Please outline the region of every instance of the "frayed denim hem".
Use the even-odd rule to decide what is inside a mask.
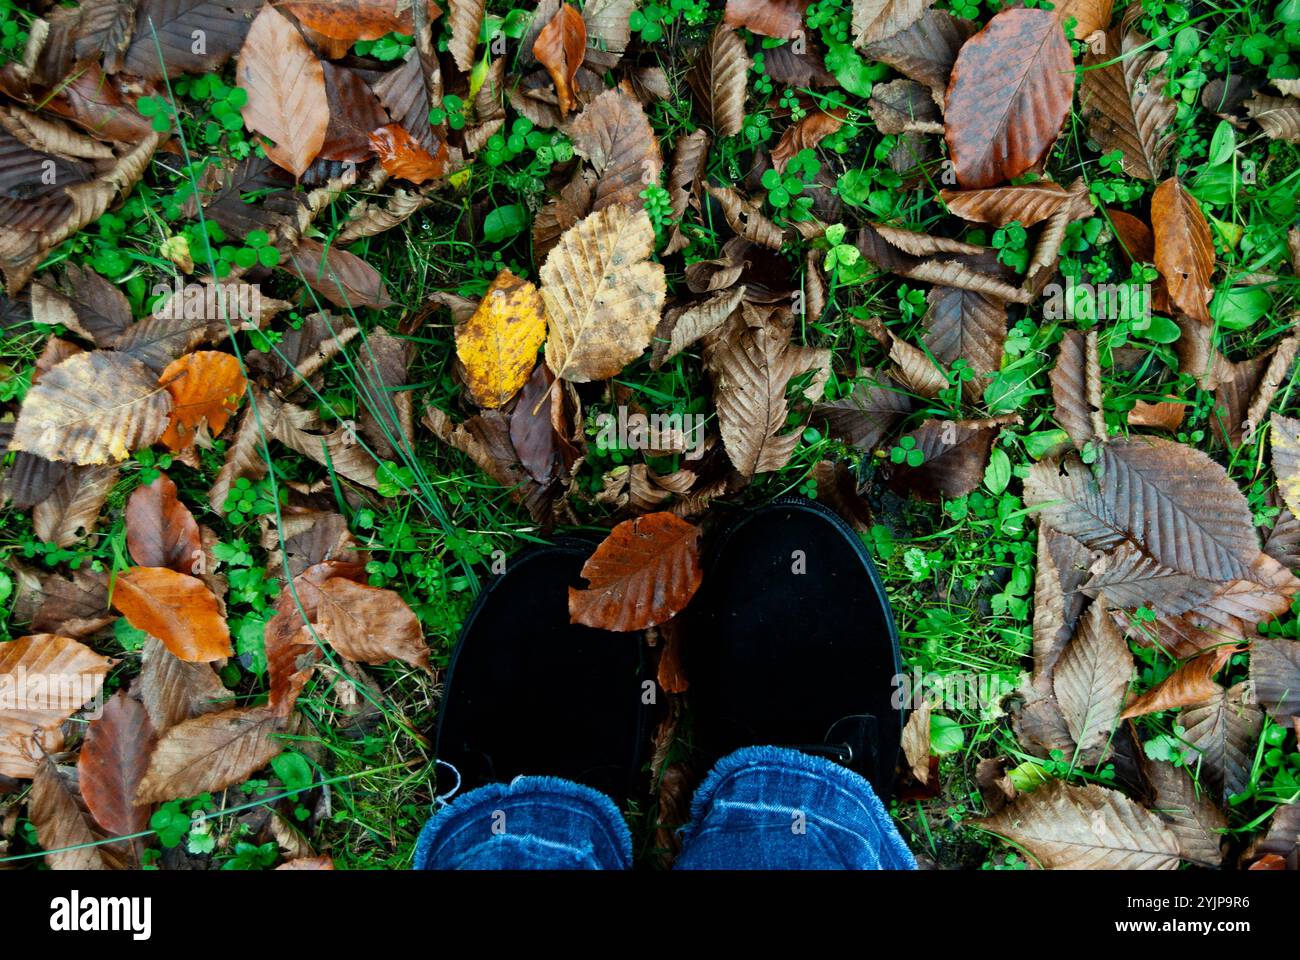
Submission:
[[[465,793],[434,814],[421,831],[414,857],[415,870],[461,869],[629,869],[632,862],[631,834],[618,808],[609,797],[588,786],[551,776],[522,776],[507,784],[490,784]]]
[[[682,832],[682,853],[677,866],[684,869],[724,869],[801,867],[807,869],[917,869],[914,858],[869,782],[858,774],[826,758],[776,746],[751,746],[735,751],[719,761],[696,792],[691,806],[691,822]]]

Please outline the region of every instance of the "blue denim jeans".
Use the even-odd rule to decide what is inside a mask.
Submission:
[[[915,869],[915,861],[867,780],[827,759],[780,747],[758,746],[739,750],[721,759],[695,794],[676,869]],[[493,784],[466,793],[439,811],[422,829],[415,855],[415,869],[629,869],[632,864],[631,836],[617,807],[607,796],[583,785],[552,777],[520,777],[509,784]]]

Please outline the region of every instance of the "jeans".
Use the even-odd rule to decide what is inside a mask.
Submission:
[[[780,747],[758,746],[741,749],[721,759],[695,794],[676,869],[916,869],[915,861],[869,783],[863,777],[827,759]],[[608,797],[591,788],[555,777],[523,776],[508,784],[493,784],[472,790],[441,809],[423,828],[415,852],[415,869],[629,869],[632,864],[631,835],[617,807]]]

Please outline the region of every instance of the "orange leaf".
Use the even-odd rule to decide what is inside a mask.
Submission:
[[[389,33],[411,36],[414,31],[412,12],[409,3],[399,13],[400,0],[298,0],[280,4],[281,8],[291,13],[305,26],[329,38],[353,42],[359,40],[376,40]],[[431,22],[439,16],[441,11],[436,4],[429,3],[429,18]]]
[[[1121,715],[1122,720],[1202,702],[1215,696],[1220,690],[1213,677],[1227,662],[1231,655],[1245,648],[1226,645],[1213,649],[1188,661],[1150,691],[1133,699]]]
[[[437,156],[432,155],[421,145],[399,124],[394,123],[380,127],[369,134],[371,148],[378,157],[382,167],[390,176],[419,184],[443,177],[448,155],[445,142],[439,143]]]
[[[179,659],[190,662],[209,662],[232,655],[228,626],[219,609],[217,598],[203,582],[193,577],[169,569],[156,567],[134,567],[118,577],[113,588],[112,603],[126,618],[131,625],[159,639]]]
[[[1208,305],[1213,295],[1212,275],[1215,262],[1215,251],[1209,226],[1196,199],[1184,189],[1177,177],[1171,177],[1156,188],[1151,200],[1151,216],[1154,238],[1154,263],[1164,280],[1172,303],[1187,316],[1204,324],[1210,323]]]
[[[236,411],[247,385],[237,357],[219,351],[201,351],[183,356],[168,365],[158,379],[171,396],[173,400],[169,424],[161,439],[172,451],[180,451],[192,445],[198,424],[205,421],[213,437],[223,430],[230,415]]]
[[[569,609],[572,622],[623,633],[662,623],[682,610],[697,590],[702,578],[698,543],[699,529],[669,512],[657,512],[617,524],[584,565],[581,575],[590,582],[587,590],[569,589]]]
[[[571,5],[566,2],[539,33],[533,47],[533,55],[549,72],[555,84],[561,116],[565,116],[576,104],[573,88],[573,80],[585,56],[587,35],[585,22],[582,15]]]
[[[131,558],[139,566],[165,567],[185,573],[197,573],[195,565],[203,556],[199,527],[189,509],[178,500],[176,485],[164,474],[160,474],[151,484],[136,489],[129,499],[125,513],[127,546]]]

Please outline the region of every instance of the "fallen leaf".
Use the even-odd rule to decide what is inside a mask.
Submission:
[[[951,212],[969,221],[1002,227],[1014,220],[1027,228],[1047,219],[1070,198],[1060,185],[1048,180],[1031,184],[964,191],[942,190],[941,196]]]
[[[126,459],[132,451],[151,445],[164,434],[171,406],[170,396],[156,385],[154,374],[140,362],[113,352],[95,351],[72,355],[39,379],[26,396],[9,449],[25,450],[50,460],[81,464],[98,464]]]
[[[367,307],[382,309],[392,306],[383,278],[371,265],[356,255],[333,244],[326,248],[315,240],[303,239],[297,245],[282,268],[298,277],[331,304],[344,309]]]
[[[135,18],[136,28],[125,53],[123,72],[147,78],[176,77],[185,74],[214,73],[240,49],[250,28],[250,22],[262,6],[261,0],[141,0]],[[202,31],[203,44],[196,43],[195,31]]]
[[[1109,616],[1103,601],[1094,601],[1083,618],[1073,638],[1058,661],[1054,671],[1054,691],[1071,736],[1084,757],[1099,759],[1118,721],[1134,671],[1133,660],[1122,635]]]
[[[701,49],[687,79],[702,109],[705,119],[715,138],[729,137],[740,133],[744,119],[748,72],[751,64],[744,42],[736,31],[722,22],[715,28],[708,41]]]
[[[1102,407],[1100,372],[1097,337],[1095,332],[1084,333],[1072,330],[1066,332],[1059,347],[1056,364],[1049,375],[1057,422],[1064,428],[1077,449],[1081,449],[1089,443],[1105,442],[1108,437]]]
[[[623,632],[642,630],[667,620],[683,610],[698,588],[702,577],[698,545],[699,529],[668,512],[647,514],[617,525],[587,561],[580,573],[590,584],[584,589],[569,588],[569,607],[572,622],[602,629]]]
[[[863,45],[863,52],[868,58],[887,64],[903,75],[928,87],[938,103],[943,103],[953,67],[961,47],[978,29],[976,24],[968,20],[957,18],[945,10],[926,9],[913,23],[894,35]]]
[[[440,144],[438,156],[432,155],[399,124],[387,124],[371,132],[369,136],[370,147],[377,156],[383,169],[393,178],[406,180],[416,185],[439,179],[444,175],[447,161],[447,151],[445,143]]]
[[[555,15],[541,30],[531,48],[533,56],[547,69],[555,85],[561,118],[565,116],[576,106],[576,92],[573,88],[574,79],[583,61],[586,50],[586,24],[578,10],[568,3],[563,3]]]
[[[928,701],[923,699],[919,707],[911,712],[902,732],[902,749],[906,760],[916,781],[923,785],[927,784],[929,776],[931,739],[930,718],[931,707]]]
[[[1251,99],[1246,101],[1245,106],[1248,115],[1258,122],[1265,135],[1272,139],[1294,144],[1300,143],[1300,99],[1295,96],[1275,97],[1257,93]]]
[[[854,44],[859,45],[884,40],[897,34],[918,20],[934,0],[852,0],[852,27],[854,34]]]
[[[223,709],[234,695],[225,688],[211,664],[205,663],[189,663],[174,656],[159,639],[150,636],[145,642],[140,673],[135,686],[156,733],[162,733],[179,723],[197,716]]]
[[[189,509],[178,500],[176,485],[164,474],[160,474],[151,484],[137,488],[128,500],[125,515],[127,549],[133,561],[141,567],[164,567],[183,573],[197,573],[196,564],[201,568],[203,555],[199,527]]]
[[[0,775],[24,779],[35,777],[42,755],[35,745],[32,734],[47,752],[61,747],[60,725],[85,704],[99,696],[108,672],[115,662],[96,653],[88,647],[71,638],[49,634],[34,634],[0,644],[0,679],[13,703],[22,705],[21,709],[9,707],[0,712]]]
[[[804,149],[815,149],[821,141],[841,128],[848,113],[847,108],[836,108],[829,111],[813,110],[802,119],[787,129],[771,152],[771,159],[774,167],[783,173],[790,159]]]
[[[330,115],[323,67],[294,26],[272,6],[266,6],[249,28],[236,68],[238,83],[248,94],[242,113],[246,127],[273,142],[262,142],[266,155],[278,165],[300,178],[319,153],[325,141]],[[311,4],[288,4],[289,11]]]
[[[1165,65],[1169,53],[1148,46],[1148,40],[1134,31],[1123,32],[1118,27],[1106,34],[1105,50],[1085,53],[1080,98],[1090,135],[1107,151],[1120,150],[1125,172],[1133,177],[1155,181],[1159,179],[1175,136],[1173,122],[1177,107],[1175,100],[1164,93],[1166,78],[1158,73]]]
[[[320,585],[316,624],[321,635],[338,653],[350,660],[376,665],[398,660],[429,671],[429,648],[424,639],[423,630],[413,611],[394,591],[364,585],[342,577],[333,577]]]
[[[1185,663],[1148,692],[1132,699],[1125,708],[1121,718],[1126,719],[1186,706],[1207,700],[1215,696],[1219,689],[1213,678],[1236,650],[1230,646],[1224,646],[1195,657]]]
[[[390,32],[410,36],[414,33],[411,5],[400,0],[285,0],[278,4],[294,16],[301,23],[326,37],[352,42],[378,40]],[[442,13],[436,4],[428,3],[430,19],[435,19]]]
[[[177,724],[161,735],[150,760],[148,771],[138,787],[134,803],[142,805],[195,796],[202,793],[213,793],[243,782],[282,751],[285,745],[276,735],[286,731],[286,720],[266,707],[248,707],[207,714]]]
[[[112,465],[70,466],[64,473],[61,480],[47,496],[33,507],[31,514],[33,530],[41,541],[63,547],[69,547],[89,536],[96,528],[101,510],[117,480],[117,468]]]
[[[611,378],[645,349],[658,322],[665,297],[664,267],[648,260],[654,244],[653,231],[646,213],[615,205],[591,214],[564,233],[539,270],[549,331],[544,358],[558,379],[583,382]]]
[[[1187,706],[1179,713],[1179,725],[1185,729],[1182,739],[1191,750],[1190,763],[1193,770],[1199,765],[1199,775],[1214,789],[1216,797],[1226,803],[1227,799],[1246,790],[1249,784],[1256,743],[1262,724],[1262,712],[1250,701],[1246,684],[1238,684],[1229,689],[1219,688],[1214,696],[1200,703]]]
[[[448,0],[451,37],[448,48],[458,69],[463,73],[469,74],[474,65],[474,56],[481,30],[485,9],[485,0]]]
[[[811,0],[727,0],[724,13],[724,23],[733,28],[746,28],[755,34],[789,40],[803,35],[804,14]]]
[[[214,438],[222,432],[230,416],[235,413],[247,386],[239,359],[232,355],[215,351],[200,351],[184,355],[167,366],[158,379],[172,399],[168,425],[160,440],[172,451],[181,451],[193,445],[196,433],[203,424]]]
[[[1195,864],[1212,868],[1218,868],[1223,862],[1222,846],[1228,825],[1223,814],[1205,792],[1199,790],[1185,771],[1168,763],[1144,759],[1142,769],[1152,785],[1155,795],[1150,809],[1163,819],[1177,838],[1181,858]]]
[[[200,579],[170,569],[155,567],[135,567],[118,576],[114,583],[112,603],[133,626],[161,640],[176,657],[189,662],[208,662],[232,655],[229,631],[215,596]]]
[[[649,184],[658,184],[663,166],[658,137],[654,132],[639,102],[616,88],[603,93],[590,103],[565,129],[577,153],[589,161],[597,176],[591,210],[599,211],[615,203],[639,210],[644,204],[641,194]]]
[[[1174,834],[1159,818],[1118,792],[1094,785],[1072,786],[1060,781],[1052,781],[1020,797],[997,814],[976,824],[1022,847],[1047,869],[1156,869],[1173,870],[1179,863],[1179,844]]]
[[[112,837],[147,832],[150,816],[149,808],[135,806],[134,801],[138,786],[145,776],[157,738],[145,707],[121,691],[104,705],[102,715],[88,726],[77,764],[80,786],[86,805],[97,823]]]
[[[33,785],[26,815],[35,829],[40,846],[47,850],[44,859],[51,870],[101,870],[109,868],[79,798],[53,762],[46,757],[41,763]]]
[[[1165,282],[1171,301],[1187,316],[1203,324],[1210,324],[1209,304],[1214,292],[1211,276],[1214,270],[1215,254],[1210,229],[1197,201],[1183,187],[1177,177],[1162,182],[1155,190],[1150,204],[1155,247],[1155,264]]]
[[[1071,52],[1057,19],[1045,10],[1007,9],[994,16],[983,29],[961,47],[949,82],[945,115],[946,139],[957,180],[964,189],[985,188],[1020,175],[1041,163],[1055,141],[1072,104],[1074,69]]]
[[[1256,640],[1251,645],[1251,677],[1254,683],[1256,699],[1276,722],[1285,726],[1291,720],[1300,715],[1300,642],[1283,637],[1269,637]]]

